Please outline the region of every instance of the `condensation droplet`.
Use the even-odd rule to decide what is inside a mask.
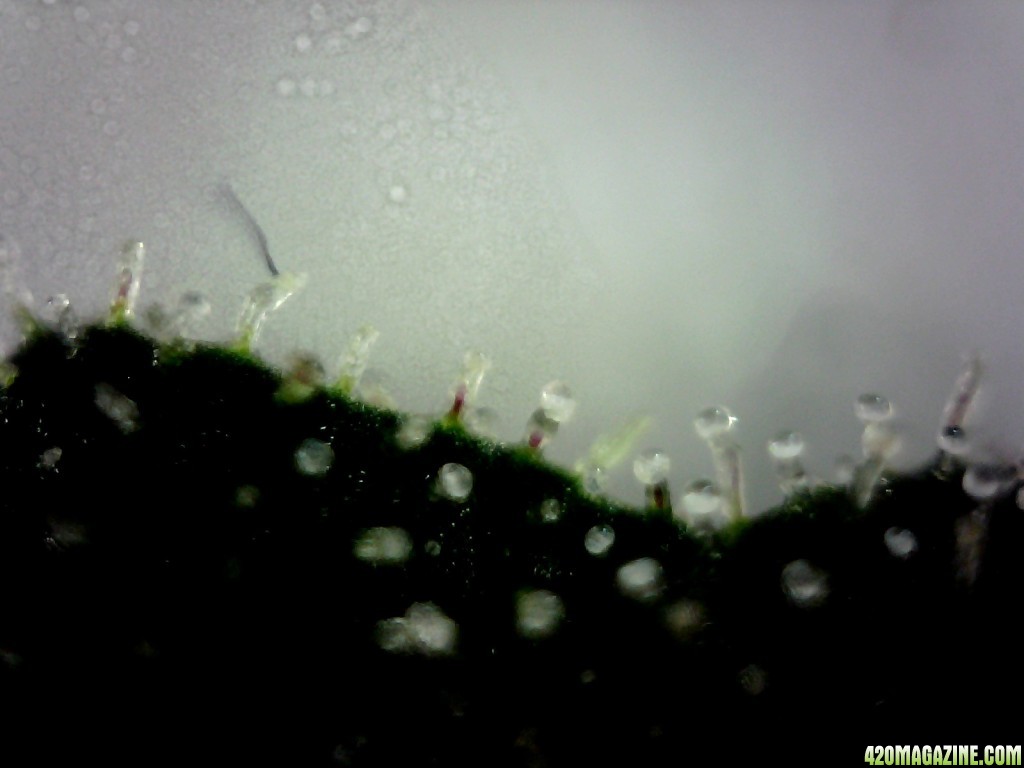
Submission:
[[[546,590],[537,590],[521,593],[518,597],[516,603],[516,626],[519,633],[523,636],[530,639],[540,639],[548,637],[556,631],[564,616],[564,605],[558,595]]]
[[[918,544],[916,536],[909,530],[896,527],[889,527],[884,534],[884,542],[889,552],[895,557],[902,559],[907,559],[918,550]]]
[[[619,568],[616,575],[616,582],[621,592],[628,597],[645,602],[653,601],[660,595],[663,585],[663,573],[661,564],[653,558],[645,557],[627,563]]]
[[[665,482],[671,470],[671,464],[668,455],[659,451],[650,451],[642,454],[635,459],[633,467],[634,475],[639,482],[646,486],[656,485]]]
[[[322,441],[312,438],[307,438],[297,448],[294,455],[295,464],[298,471],[307,476],[323,476],[329,471],[334,459],[334,452],[330,445]]]
[[[101,383],[96,386],[94,401],[97,408],[116,424],[125,433],[129,433],[138,428],[139,410],[135,402],[107,383]]]
[[[879,394],[869,393],[858,396],[855,402],[855,412],[858,419],[865,424],[874,423],[886,420],[892,416],[893,409],[889,400]]]
[[[412,552],[413,544],[411,537],[404,529],[397,527],[375,527],[364,532],[356,541],[354,545],[354,554],[359,559],[377,565],[397,565],[405,562]]]
[[[438,484],[440,492],[448,499],[460,502],[467,499],[473,489],[473,475],[467,467],[457,463],[446,463],[440,470],[438,474]]]
[[[540,404],[545,417],[557,423],[565,423],[571,419],[575,411],[577,404],[568,385],[561,381],[553,381],[542,387]]]
[[[408,198],[408,192],[405,186],[398,184],[390,187],[387,195],[388,201],[394,204],[403,204],[407,202]]]
[[[809,608],[816,607],[824,603],[829,593],[827,576],[823,572],[812,565],[806,560],[801,559],[788,563],[783,569],[781,575],[781,584],[784,592],[791,602],[795,605],[802,608]]]
[[[600,524],[594,526],[587,531],[584,538],[584,545],[587,552],[594,556],[601,557],[607,554],[615,542],[615,534],[614,530],[610,525],[604,524]]]
[[[701,412],[695,420],[694,426],[698,436],[707,441],[714,441],[721,438],[734,428],[736,419],[726,407],[711,407]]]

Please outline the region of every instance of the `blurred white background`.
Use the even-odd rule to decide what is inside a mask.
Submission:
[[[140,303],[174,302],[183,290],[199,288],[215,305],[203,337],[228,338],[244,294],[265,275],[250,233],[216,188],[228,180],[265,230],[280,268],[310,274],[310,285],[271,319],[259,351],[279,363],[296,347],[317,351],[332,370],[352,331],[369,322],[383,333],[371,361],[403,410],[441,410],[465,351],[478,348],[495,360],[480,400],[498,411],[500,436],[518,440],[543,384],[558,377],[571,384],[581,405],[548,454],[571,464],[598,435],[641,413],[655,421],[638,448],[661,447],[672,456],[674,489],[711,472],[710,458],[692,429],[693,416],[706,405],[726,404],[737,414],[754,508],[779,500],[764,445],[780,429],[803,432],[812,470],[829,476],[835,455],[860,449],[852,400],[866,390],[888,395],[907,427],[907,465],[929,454],[943,404],[965,354],[979,349],[988,364],[988,401],[975,434],[975,452],[1016,454],[1024,441],[1024,355],[1019,330],[1023,261],[1024,4],[1012,2],[619,2],[479,0],[412,2],[128,0],[0,0],[0,233],[37,300],[65,291],[85,317],[104,309],[120,244],[137,237],[150,248]],[[614,494],[638,504],[642,493],[625,466],[612,478]],[[6,347],[14,343],[13,323],[4,318]]]

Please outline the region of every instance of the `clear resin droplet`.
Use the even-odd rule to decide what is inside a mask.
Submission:
[[[237,325],[237,348],[247,351],[255,344],[268,314],[278,309],[291,297],[305,285],[306,276],[287,273],[281,273],[270,280],[255,287],[245,300]]]
[[[126,320],[133,314],[140,287],[141,276],[145,257],[145,245],[139,241],[133,241],[124,246],[118,266],[114,295],[112,301],[110,315],[112,321],[117,322]]]
[[[671,470],[671,463],[668,455],[659,451],[648,451],[638,456],[634,462],[633,469],[634,475],[639,482],[645,486],[657,485],[666,481]]]
[[[1016,470],[1010,466],[987,464],[977,464],[970,467],[965,471],[962,482],[964,491],[973,498],[980,501],[992,499],[1006,492],[1017,478]]]
[[[337,383],[338,388],[350,395],[356,390],[368,364],[371,348],[379,337],[379,332],[373,326],[363,325],[353,336],[341,361]]]
[[[300,473],[309,476],[323,476],[329,471],[334,459],[334,452],[330,445],[317,439],[307,438],[299,445],[294,454],[295,466]]]
[[[409,557],[413,548],[412,539],[404,529],[397,527],[375,527],[364,532],[355,542],[353,552],[358,559],[377,565],[396,565],[404,563]]]
[[[546,417],[551,420],[558,423],[565,423],[571,419],[576,409],[577,404],[572,395],[570,388],[562,381],[553,381],[544,386],[541,392],[540,406]]]
[[[619,568],[616,575],[616,583],[622,593],[629,597],[640,601],[647,602],[657,599],[663,589],[663,574],[662,567],[658,561],[652,558],[645,557],[627,563]]]
[[[855,402],[855,412],[858,419],[865,424],[874,423],[886,420],[892,416],[893,409],[889,400],[880,395],[869,393],[858,396]]]
[[[562,600],[555,594],[546,590],[536,590],[523,593],[518,596],[516,603],[516,627],[519,634],[530,639],[540,639],[548,637],[556,631],[564,616],[564,606]]]
[[[587,552],[592,555],[599,557],[606,555],[613,545],[615,541],[615,534],[614,530],[610,525],[604,524],[600,524],[594,526],[588,530],[584,538],[584,545]]]
[[[918,547],[918,542],[916,536],[909,530],[896,527],[889,527],[884,534],[884,542],[889,552],[895,557],[902,559],[907,559],[917,551]]]
[[[729,519],[727,512],[723,509],[721,493],[717,485],[710,480],[703,479],[692,482],[681,496],[681,511],[673,513],[681,518],[684,523],[698,531],[709,533],[718,531],[728,525]]]
[[[100,382],[95,389],[95,403],[98,409],[114,422],[123,432],[128,433],[132,432],[138,428],[139,410],[135,402],[108,384]]]
[[[694,426],[697,433],[703,440],[714,441],[722,438],[730,432],[734,427],[736,419],[726,407],[711,407],[701,412],[695,420]]]
[[[829,593],[828,580],[826,574],[811,564],[807,560],[801,559],[789,563],[783,568],[781,576],[781,583],[783,591],[793,604],[802,608],[809,608],[816,607],[824,603]]]
[[[557,522],[561,518],[563,510],[561,504],[555,499],[546,499],[541,503],[539,512],[541,521],[548,524]]]
[[[457,463],[449,463],[442,466],[438,474],[438,486],[442,495],[451,500],[459,502],[466,500],[472,491],[473,485],[473,475],[467,467]]]
[[[801,456],[805,448],[805,444],[802,436],[795,432],[788,431],[780,433],[768,443],[768,451],[770,456],[774,459],[782,461],[795,459]]]
[[[57,294],[48,298],[46,310],[50,320],[59,333],[65,340],[71,342],[78,338],[80,327],[78,318],[71,304],[69,297],[65,294]]]

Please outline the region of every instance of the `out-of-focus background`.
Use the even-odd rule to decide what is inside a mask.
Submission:
[[[805,435],[810,469],[830,477],[835,455],[860,451],[852,400],[868,390],[892,398],[906,430],[905,466],[928,456],[945,399],[966,354],[980,350],[988,364],[988,398],[972,437],[975,456],[1015,455],[1024,442],[1024,343],[1020,341],[1024,174],[1024,5],[1010,2],[614,2],[478,0],[412,2],[127,0],[0,0],[0,250],[42,306],[50,294],[67,293],[81,316],[97,315],[108,302],[116,255],[125,239],[142,239],[149,250],[140,304],[173,303],[184,290],[201,289],[214,305],[202,337],[228,338],[245,292],[265,276],[250,229],[217,190],[226,180],[261,224],[281,269],[309,273],[309,286],[272,317],[258,350],[279,364],[297,347],[317,352],[332,372],[350,334],[367,322],[382,331],[372,359],[374,375],[406,411],[441,411],[466,350],[480,349],[495,361],[479,400],[497,411],[499,436],[518,441],[542,385],[557,377],[571,384],[580,406],[548,452],[568,465],[599,435],[643,413],[655,422],[637,448],[662,448],[673,457],[673,488],[711,472],[710,456],[693,431],[693,418],[705,405],[726,404],[738,415],[753,508],[779,500],[764,443],[783,428]],[[624,464],[612,476],[611,492],[638,504],[642,493]],[[9,350],[17,335],[5,309],[3,340]]]

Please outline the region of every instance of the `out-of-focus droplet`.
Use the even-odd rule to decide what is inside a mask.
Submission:
[[[726,407],[712,407],[704,410],[695,419],[694,426],[698,436],[707,441],[714,441],[721,438],[731,431],[734,427],[736,419]]]
[[[463,415],[463,423],[467,431],[478,437],[489,440],[495,440],[497,436],[498,413],[494,409],[486,407],[474,407],[465,411]]]
[[[308,34],[302,33],[297,35],[294,42],[296,50],[300,53],[307,53],[312,47],[313,42],[311,38]]]
[[[261,494],[259,488],[253,485],[246,484],[238,487],[235,493],[235,504],[242,508],[254,508],[259,501]]]
[[[135,402],[108,384],[102,382],[96,386],[94,402],[99,410],[110,419],[125,433],[130,433],[138,428],[139,410]]]
[[[440,492],[448,499],[459,502],[466,500],[472,491],[473,485],[473,476],[470,470],[461,464],[455,463],[448,463],[442,466],[438,474],[438,484]]]
[[[433,431],[435,424],[434,420],[429,416],[410,414],[404,417],[396,434],[396,441],[400,448],[407,450],[419,447],[429,438]]]
[[[453,389],[452,396],[452,405],[448,415],[449,419],[460,420],[464,409],[474,404],[485,374],[490,369],[491,365],[489,358],[479,352],[471,351],[464,356],[462,372]]]
[[[525,441],[528,447],[535,450],[540,450],[546,447],[558,432],[559,423],[549,418],[542,409],[537,409],[531,416],[526,425]]]
[[[585,490],[589,493],[596,494],[603,493],[605,473],[630,455],[636,442],[651,425],[650,417],[636,418],[614,432],[600,436],[591,446],[586,455],[575,463],[574,470],[583,481]]]
[[[114,294],[111,306],[110,317],[112,322],[120,322],[130,318],[133,312],[140,288],[142,271],[145,257],[145,245],[139,241],[133,241],[125,245],[120,258]]]
[[[558,522],[561,518],[563,511],[562,507],[558,500],[549,498],[544,500],[540,506],[539,512],[541,521],[548,524]]]
[[[337,383],[338,388],[350,395],[356,390],[368,364],[371,350],[379,337],[379,331],[371,325],[364,325],[358,329],[352,338],[341,361]]]
[[[180,298],[170,324],[170,329],[175,336],[182,339],[189,339],[194,337],[202,323],[211,313],[212,307],[205,295],[197,291],[186,291]]]
[[[556,631],[564,615],[564,606],[562,600],[555,594],[547,590],[535,590],[522,593],[518,596],[516,603],[516,626],[519,633],[523,636],[530,639],[540,639],[548,637]]]
[[[653,558],[645,557],[626,563],[618,569],[616,576],[616,582],[621,592],[628,597],[645,602],[653,601],[659,596],[663,587],[663,573],[661,564]]]
[[[901,442],[899,434],[889,423],[877,422],[869,422],[865,426],[862,436],[862,451],[866,458],[878,458],[884,461],[889,459],[901,449]]]
[[[294,95],[297,89],[297,85],[293,78],[287,77],[281,77],[276,84],[276,90],[278,94],[283,97],[289,97]]]
[[[701,479],[693,482],[687,487],[681,498],[681,516],[687,525],[699,531],[713,532],[723,529],[728,523],[728,515],[722,508],[722,501],[720,489],[714,482],[706,479]]]
[[[392,186],[388,189],[387,198],[390,203],[398,205],[405,204],[408,200],[409,194],[407,188],[403,185],[397,184]]]
[[[917,537],[909,530],[896,527],[889,527],[884,534],[884,542],[889,552],[895,557],[902,559],[907,559],[917,551],[918,547]]]
[[[432,603],[414,603],[407,611],[404,617],[389,619],[379,623],[377,629],[377,641],[384,650],[395,653],[414,653],[427,656],[437,656],[450,655],[455,652],[458,630],[457,624]]]
[[[372,19],[366,16],[360,16],[345,26],[344,33],[347,37],[353,40],[358,40],[364,38],[372,30],[373,24]]]
[[[1016,480],[1017,475],[1014,467],[991,464],[977,464],[971,466],[965,471],[962,482],[964,491],[973,498],[980,501],[992,499],[1007,491],[1011,484]]]
[[[893,413],[893,409],[889,400],[879,394],[870,393],[860,395],[855,402],[855,412],[858,419],[863,423],[867,424],[880,422],[889,419]]]
[[[577,404],[569,388],[564,382],[558,381],[550,382],[542,388],[540,406],[545,416],[556,423],[565,423],[571,419],[576,409]]]
[[[635,459],[633,467],[634,475],[639,482],[645,486],[655,485],[665,482],[671,470],[671,463],[668,455],[659,451],[649,451],[640,455]]]
[[[59,447],[52,447],[44,451],[40,456],[39,467],[43,469],[51,470],[55,468],[62,456],[63,450]]]
[[[281,273],[270,280],[255,287],[246,298],[237,324],[238,334],[236,348],[248,352],[256,342],[268,314],[278,309],[291,297],[305,285],[306,276],[287,273]]]
[[[845,454],[836,458],[834,465],[834,472],[836,483],[842,486],[849,486],[853,481],[856,469],[856,461],[850,456]]]
[[[781,584],[784,592],[791,602],[795,605],[802,608],[809,608],[816,607],[824,603],[829,593],[828,580],[826,574],[804,559],[800,559],[787,564],[783,569],[781,575]]]
[[[428,540],[424,546],[424,550],[426,554],[432,557],[436,557],[441,554],[442,548],[439,542],[435,540]]]
[[[67,295],[62,293],[50,297],[47,301],[47,312],[59,333],[66,341],[71,342],[77,339],[80,327],[78,318]]]
[[[607,554],[615,542],[615,534],[614,530],[610,525],[604,524],[600,524],[594,526],[587,531],[584,538],[584,545],[587,552],[593,556],[600,557]]]
[[[805,443],[801,435],[795,432],[787,431],[779,434],[768,443],[768,452],[772,458],[781,461],[785,461],[795,459],[801,456],[805,447]]]
[[[354,554],[359,559],[377,565],[397,565],[405,562],[412,552],[413,544],[410,536],[404,529],[397,527],[376,527],[364,531],[356,540],[354,546]]]
[[[329,471],[334,459],[334,452],[329,444],[313,438],[307,438],[299,445],[294,454],[295,466],[300,473],[309,476],[323,476]]]
[[[760,695],[765,690],[767,683],[767,676],[763,669],[755,664],[751,664],[741,670],[738,676],[740,685],[747,694],[753,696]]]
[[[682,640],[690,639],[705,625],[706,617],[703,605],[696,600],[684,599],[669,606],[665,612],[665,618],[666,624],[676,637]]]

